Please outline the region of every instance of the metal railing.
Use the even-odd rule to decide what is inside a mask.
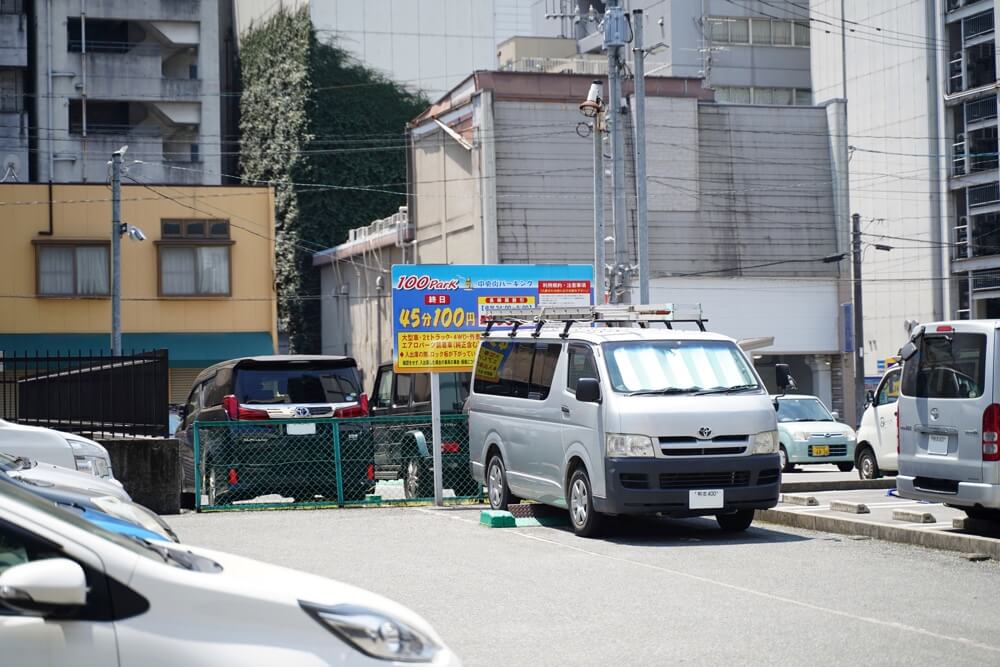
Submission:
[[[982,185],[968,188],[967,192],[968,206],[971,207],[990,205],[1000,203],[1000,184],[996,183],[990,183]]]
[[[49,353],[0,354],[0,417],[21,424],[53,428],[62,431],[93,435],[124,436],[168,436],[168,358],[166,349],[119,356],[102,353],[53,354]]]
[[[991,10],[963,19],[962,22],[962,33],[964,41],[972,38],[992,32],[994,29],[994,18],[993,11]]]
[[[500,69],[504,71],[528,72],[565,73],[607,75],[607,61],[602,59],[580,58],[563,58],[525,57],[503,64]]]
[[[962,52],[958,52],[949,62],[949,93],[957,93],[964,90],[964,57]]]
[[[952,147],[952,172],[953,176],[959,176],[967,174],[966,159],[966,143],[963,137],[961,140],[954,143]]]
[[[954,227],[953,250],[952,260],[957,260],[966,259],[968,256],[968,229],[967,218],[962,217],[959,224]]]
[[[992,290],[1000,288],[1000,271],[985,271],[983,272],[977,272],[973,273],[972,282],[972,291]]]
[[[993,119],[997,118],[997,100],[996,96],[981,99],[964,103],[964,117],[966,126],[976,122]]]
[[[24,14],[24,5],[23,0],[0,0],[0,15],[20,14]]]
[[[434,501],[433,452],[430,414],[346,419],[198,422],[194,429],[195,495],[196,509],[203,510],[419,503]],[[441,451],[444,498],[449,502],[483,499],[482,486],[471,477],[467,415],[441,416]]]

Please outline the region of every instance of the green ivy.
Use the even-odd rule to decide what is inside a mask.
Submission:
[[[411,92],[358,63],[336,45],[320,41],[312,27],[307,6],[293,12],[283,9],[259,26],[253,26],[243,35],[241,47],[241,168],[244,179],[275,181],[275,240],[279,330],[287,332],[292,353],[316,353],[321,350],[319,273],[312,265],[313,252],[344,242],[349,230],[394,213],[405,201],[406,184],[405,124],[429,104],[423,96]]]

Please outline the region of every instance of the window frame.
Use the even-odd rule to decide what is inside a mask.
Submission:
[[[35,297],[40,298],[71,299],[110,299],[112,290],[111,279],[111,256],[110,241],[89,239],[83,240],[42,240],[34,239],[31,244],[35,247]],[[41,289],[41,273],[40,261],[42,248],[67,247],[73,249],[73,293],[43,293]],[[78,279],[76,249],[82,247],[104,247],[107,251],[108,259],[107,272],[108,292],[101,294],[82,294],[76,291]]]
[[[601,379],[594,349],[591,345],[578,342],[572,342],[566,348],[566,381],[565,388],[566,392],[574,396],[577,394],[576,385],[584,376],[577,377],[575,382],[572,381],[571,374],[573,372],[572,357],[575,354],[583,353],[590,358],[595,372],[595,378],[600,382]]]
[[[231,240],[211,239],[196,240],[192,239],[172,239],[160,240],[154,243],[157,250],[157,292],[159,298],[168,299],[176,298],[181,299],[222,299],[232,297],[233,271],[233,255],[231,247],[236,244]],[[184,294],[176,293],[164,294],[163,289],[162,258],[162,248],[168,248],[173,249],[190,248],[196,252],[199,247],[217,247],[223,246],[228,248],[227,261],[228,278],[227,283],[227,291],[223,293],[201,293],[197,292]],[[195,271],[198,271],[198,264],[195,260]],[[196,273],[195,284],[198,282]]]

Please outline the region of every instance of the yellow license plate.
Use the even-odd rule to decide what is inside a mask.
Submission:
[[[829,446],[823,445],[825,446],[812,446],[812,456],[829,456]]]

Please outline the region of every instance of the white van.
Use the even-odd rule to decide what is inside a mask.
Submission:
[[[974,518],[1000,518],[1000,408],[997,389],[1000,345],[996,344],[1000,320],[965,320],[927,324],[917,328],[900,353],[904,361],[898,409],[900,454],[897,487],[902,497],[942,503],[962,509]]]
[[[867,396],[866,406],[857,433],[857,441],[854,458],[860,479],[865,480],[879,478],[886,474],[895,475],[898,470],[898,451],[897,404],[902,373],[902,366],[895,366],[886,371],[876,390]]]
[[[760,378],[734,340],[718,334],[660,328],[587,326],[580,315],[548,326],[541,320],[531,323],[530,331],[486,332],[478,350],[471,392],[467,404],[472,475],[487,486],[492,509],[504,509],[521,497],[569,509],[573,529],[584,537],[598,533],[604,515],[659,513],[675,517],[714,515],[724,530],[744,530],[751,524],[755,510],[777,505],[780,477],[775,409]],[[671,320],[672,306],[594,307],[592,319],[605,322]]]

